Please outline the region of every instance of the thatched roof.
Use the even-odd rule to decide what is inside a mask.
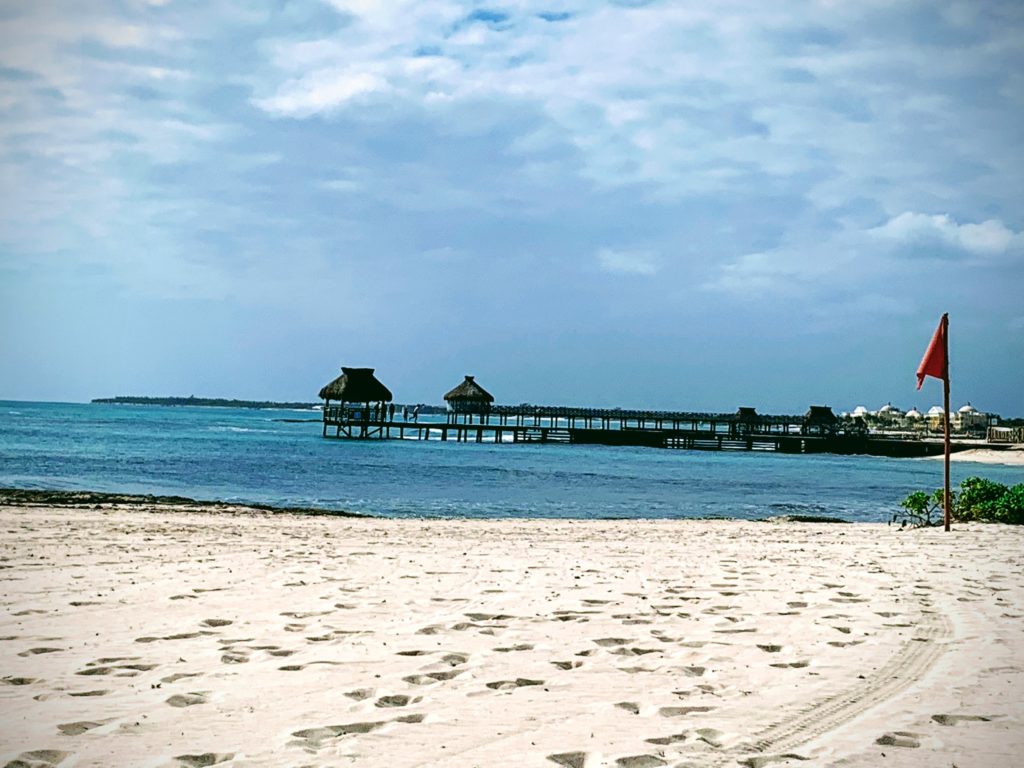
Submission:
[[[494,397],[474,381],[474,376],[466,375],[464,381],[444,395],[444,401],[493,403]]]
[[[341,367],[343,374],[322,388],[319,393],[320,399],[360,403],[384,401],[388,402],[392,401],[392,394],[374,375],[374,368],[357,368]]]
[[[830,406],[817,406],[811,405],[804,418],[805,423],[816,424],[833,424],[838,420]]]
[[[737,412],[735,415],[736,420],[742,422],[761,422],[761,417],[756,413],[756,409],[752,407],[739,407]]]

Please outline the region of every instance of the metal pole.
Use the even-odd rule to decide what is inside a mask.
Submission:
[[[945,417],[944,430],[944,530],[949,533],[951,525],[951,498],[950,475],[950,455],[951,451],[950,434],[950,388],[949,363],[948,312],[942,317],[944,353],[944,370],[943,380]]]

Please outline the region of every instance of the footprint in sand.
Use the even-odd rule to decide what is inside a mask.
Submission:
[[[696,730],[697,739],[715,748],[721,748],[724,744],[723,733],[717,729],[709,728],[702,728]]]
[[[486,687],[495,690],[513,690],[522,687],[543,685],[545,681],[523,678],[518,678],[514,680],[497,681],[486,683]]]
[[[616,768],[655,768],[668,765],[666,761],[654,755],[636,755],[623,757],[616,759],[615,764]]]
[[[887,733],[877,739],[875,743],[879,745],[906,748],[916,748],[920,747],[919,734],[901,731]]]
[[[578,668],[582,666],[584,662],[578,661],[552,661],[550,663],[560,669],[565,670],[569,670]]]
[[[415,703],[421,700],[421,697],[411,697],[404,695],[389,695],[380,697],[374,704],[377,708],[385,708],[404,707],[411,703]]]
[[[176,756],[174,759],[184,768],[204,768],[232,760],[234,757],[234,753],[203,753],[201,754],[189,754]]]
[[[18,654],[19,657],[25,657],[35,655],[51,653],[63,651],[63,648],[49,647],[40,647],[29,649]]]
[[[761,755],[737,761],[740,765],[747,766],[747,768],[762,768],[774,762],[788,761],[792,760],[803,761],[807,761],[811,759],[795,753],[788,753],[776,755]]]
[[[963,715],[937,714],[932,716],[932,720],[943,726],[954,726],[962,722],[968,722],[972,721],[979,722],[989,722],[999,716]]]
[[[103,689],[99,690],[94,690],[79,692],[71,692],[67,695],[74,697],[90,697],[103,696],[108,694],[110,690]]]
[[[682,732],[663,737],[656,737],[645,739],[646,742],[652,744],[660,746],[665,746],[685,741],[687,737],[687,732]]]
[[[375,692],[374,689],[358,689],[342,694],[354,700],[359,701],[367,699],[373,696]]]
[[[237,664],[246,663],[250,660],[247,654],[239,652],[228,652],[221,655],[221,662],[227,664]]]
[[[366,734],[385,725],[385,721],[354,723],[313,728],[293,732],[293,736],[304,741],[305,745],[316,749],[323,745],[325,741],[352,734]]]
[[[173,695],[166,700],[167,704],[173,707],[180,708],[202,704],[207,702],[206,694],[199,692],[191,692],[184,694],[177,694]]]
[[[176,682],[178,680],[187,678],[200,676],[202,673],[176,673],[161,679],[161,683],[167,684]]]
[[[82,721],[57,725],[58,729],[62,734],[70,736],[76,736],[98,727],[110,721],[104,720],[102,721]]]
[[[402,678],[405,682],[415,685],[426,685],[451,679],[462,673],[464,670],[451,670],[449,671],[443,671],[426,673],[407,676]]]
[[[497,647],[493,649],[496,652],[503,653],[525,651],[529,651],[535,647],[531,644],[516,644],[518,645],[503,647]]]
[[[586,763],[587,753],[583,752],[568,752],[548,755],[547,759],[564,768],[584,768]]]
[[[640,710],[639,705],[635,702],[617,702],[614,706],[618,708],[623,709],[634,714],[638,715]]]
[[[632,641],[627,638],[600,638],[592,641],[599,646],[604,647],[609,647],[622,646]]]
[[[218,618],[210,618],[212,619],[207,619],[202,622],[203,625],[209,627],[218,627],[227,626],[233,624],[233,620],[222,619]]]
[[[661,707],[658,711],[659,715],[666,717],[680,717],[696,713],[705,713],[711,711],[715,707],[707,706],[683,706],[681,707]]]
[[[0,683],[17,686],[28,685],[38,682],[40,682],[40,679],[27,677],[6,676],[0,679]]]
[[[654,649],[635,647],[630,648],[620,647],[609,651],[610,655],[625,656],[640,656],[653,653],[660,653],[659,649]]]
[[[48,768],[51,766],[55,766],[64,760],[70,753],[57,750],[44,749],[31,751],[20,754],[17,759],[6,764],[5,768],[12,766],[15,768]]]

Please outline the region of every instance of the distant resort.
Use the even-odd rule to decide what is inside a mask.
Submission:
[[[836,415],[829,406],[812,405],[803,415],[759,414],[755,408],[744,406],[731,413],[612,409],[531,405],[495,406],[493,396],[470,375],[445,395],[445,421],[420,421],[418,405],[410,413],[408,406],[395,407],[391,391],[375,376],[373,368],[342,367],[342,374],[321,388],[323,436],[346,439],[407,439],[501,443],[524,442],[623,445],[706,450],[729,450],[917,456],[940,455],[944,410],[936,405],[924,414],[913,408],[905,413],[889,403],[873,412],[860,405],[851,412]],[[1024,442],[1024,427],[1017,425],[1002,426],[998,416],[983,413],[967,403],[951,416],[951,428],[958,441],[953,450],[977,447],[979,443],[1005,445]]]

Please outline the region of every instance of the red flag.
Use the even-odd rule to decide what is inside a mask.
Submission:
[[[943,315],[921,362],[917,371],[918,384],[916,389],[921,389],[925,376],[931,376],[945,381],[947,377],[947,345],[946,341],[947,315]]]

